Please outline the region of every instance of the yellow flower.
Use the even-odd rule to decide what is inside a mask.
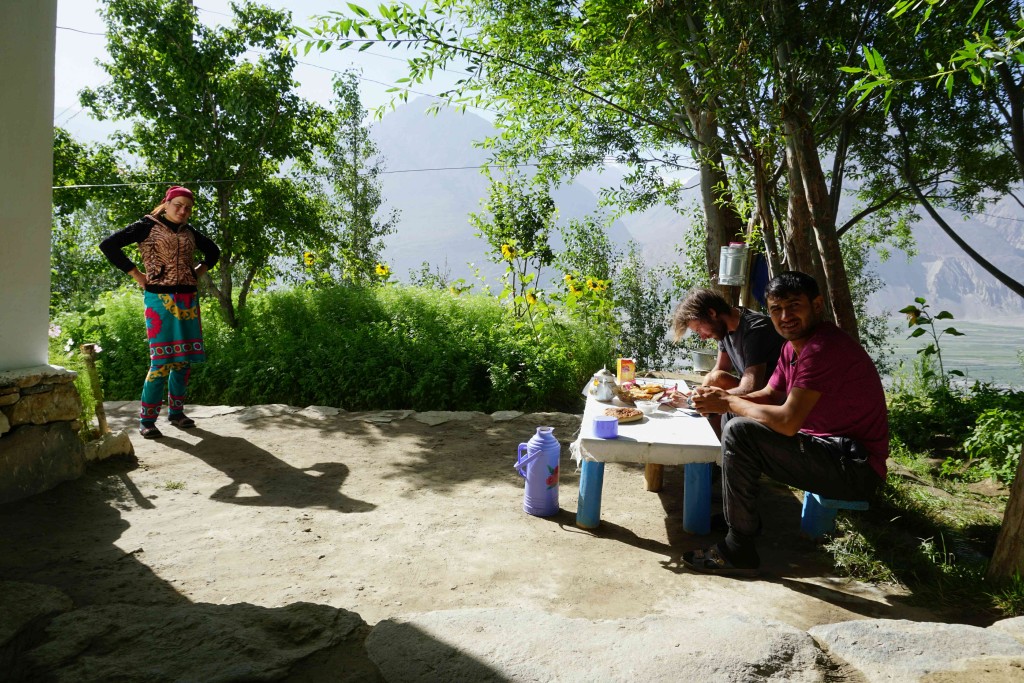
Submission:
[[[574,279],[572,274],[566,274],[564,277],[564,281],[568,284],[572,283]]]
[[[384,278],[388,277],[390,273],[390,268],[386,265],[381,263],[377,263],[375,267],[375,272],[378,277]]]
[[[589,277],[586,282],[587,289],[594,291],[598,290],[600,286],[598,282]]]
[[[501,252],[505,260],[510,261],[514,259],[516,255],[516,252],[514,248],[511,244],[503,244],[501,247]]]
[[[534,290],[530,290],[525,293],[525,298],[528,304],[528,305],[532,306],[536,304],[538,300]]]
[[[449,291],[452,295],[457,296],[461,293],[460,289],[459,289],[454,286],[449,286]]]
[[[303,256],[304,262],[307,267],[311,267],[314,264],[316,257],[315,253],[309,251],[305,251]]]
[[[570,293],[574,295],[578,296],[581,294],[583,290],[574,286],[575,285],[570,285],[569,288]]]

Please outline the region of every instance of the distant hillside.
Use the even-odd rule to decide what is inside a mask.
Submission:
[[[406,279],[410,270],[418,270],[423,261],[450,268],[452,278],[472,276],[471,262],[490,277],[499,271],[498,267],[485,261],[486,244],[475,233],[468,220],[469,214],[480,211],[488,192],[488,182],[478,169],[487,159],[487,152],[473,146],[495,132],[490,122],[474,114],[443,110],[436,115],[425,113],[430,101],[420,98],[391,112],[374,126],[373,134],[386,160],[388,173],[381,177],[387,207],[400,209],[401,217],[397,233],[387,240],[386,256],[399,278]],[[561,222],[591,214],[597,206],[597,197],[580,183],[562,187],[554,195]],[[615,223],[610,237],[616,244],[625,245],[632,237],[622,223]],[[414,172],[401,172],[409,169],[427,169]],[[554,246],[561,247],[560,241],[555,237]]]
[[[399,231],[387,242],[386,257],[401,280],[424,261],[449,268],[453,278],[472,276],[472,262],[490,277],[499,269],[484,261],[485,246],[467,220],[470,213],[478,211],[487,195],[487,182],[478,169],[488,155],[473,144],[495,133],[491,123],[476,115],[443,110],[435,116],[424,113],[430,102],[422,98],[396,109],[374,126],[374,135],[386,160],[388,173],[381,178],[387,206],[401,209]],[[925,219],[913,229],[920,253],[910,263],[899,251],[886,263],[872,262],[887,287],[870,301],[874,310],[897,310],[923,295],[936,310],[947,309],[959,319],[1024,324],[1024,302],[968,258],[930,219]],[[966,241],[1015,279],[1024,280],[1024,210],[1010,198],[967,220],[946,211],[943,215]],[[641,214],[626,216],[614,224],[611,239],[620,246],[634,238],[651,264],[669,263],[679,258],[675,250],[686,228],[686,218],[663,206]],[[600,187],[616,186],[621,176],[613,167],[602,173],[588,173],[554,195],[562,221],[586,215],[595,209]],[[689,190],[693,202],[699,201],[699,189]]]

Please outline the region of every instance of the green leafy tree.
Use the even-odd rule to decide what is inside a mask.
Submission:
[[[538,290],[543,269],[552,265],[555,256],[548,242],[557,217],[554,202],[544,187],[532,184],[522,176],[513,174],[503,179],[491,177],[489,195],[482,212],[470,216],[470,222],[489,246],[488,260],[506,264],[502,279],[503,288],[498,298],[506,303],[517,318],[527,318],[535,327],[534,306],[540,302]]]
[[[416,41],[422,48],[409,62],[409,81],[422,82],[438,69],[469,60],[467,75],[448,95],[454,105],[486,104],[498,110],[500,160],[513,163],[536,160],[549,182],[567,178],[582,169],[601,166],[610,155],[632,171],[626,186],[608,195],[630,210],[678,197],[679,184],[665,182],[662,173],[692,163],[699,169],[706,232],[705,257],[712,280],[717,276],[719,247],[748,233],[747,225],[757,224],[773,269],[796,268],[815,274],[822,282],[839,325],[856,335],[856,321],[836,225],[850,128],[876,123],[852,106],[857,96],[846,93],[854,76],[836,76],[839,67],[857,58],[857,51],[884,16],[880,0],[814,3],[707,0],[702,2],[639,4],[617,0],[601,0],[580,6],[554,2],[496,2],[492,0],[436,0],[425,9],[402,4],[382,5],[378,17],[352,4],[352,18],[328,17],[310,31],[307,47],[354,46],[377,40],[398,45]],[[821,160],[826,151],[838,155],[837,164],[826,174]],[[754,193],[743,188],[750,178]]]
[[[670,364],[674,354],[674,345],[668,336],[671,316],[672,292],[664,286],[657,273],[646,264],[637,244],[631,241],[628,250],[618,267],[615,279],[614,297],[616,310],[624,322],[618,340],[618,352],[620,356],[634,358],[638,367],[650,370],[659,370]]]
[[[106,205],[124,192],[124,188],[117,186],[120,179],[115,151],[108,145],[79,143],[65,130],[56,127],[54,135],[53,174],[54,193],[53,220],[51,235],[51,312],[89,308],[101,292],[117,287],[123,280],[119,273],[115,274],[97,248],[97,244],[110,232]]]
[[[324,161],[314,169],[330,178],[328,201],[329,222],[332,226],[332,239],[313,255],[312,264],[306,254],[307,267],[329,273],[332,281],[363,284],[378,281],[390,274],[390,268],[383,263],[383,239],[395,231],[399,216],[397,210],[382,211],[383,201],[379,177],[384,168],[384,162],[366,124],[367,113],[360,100],[358,75],[351,70],[334,79],[334,115],[336,119],[335,142],[326,151]]]
[[[130,121],[130,130],[117,136],[116,143],[124,158],[137,160],[131,170],[135,179],[186,184],[198,195],[193,222],[219,244],[222,262],[205,283],[218,301],[230,326],[236,327],[252,287],[271,280],[279,270],[279,256],[306,245],[317,246],[327,241],[331,229],[323,219],[324,205],[309,182],[281,175],[287,162],[311,163],[317,149],[332,144],[334,131],[330,111],[301,99],[294,91],[294,57],[282,47],[281,41],[292,34],[289,15],[249,2],[233,4],[233,23],[212,29],[199,21],[193,3],[182,0],[108,0],[102,14],[107,26],[109,61],[102,65],[111,78],[110,84],[83,91],[81,101],[98,118]],[[122,225],[158,203],[160,192],[140,191],[116,208]]]

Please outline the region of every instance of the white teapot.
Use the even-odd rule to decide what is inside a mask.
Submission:
[[[590,388],[590,393],[597,401],[609,401],[613,400],[616,394],[615,388],[616,388],[615,376],[606,369],[608,368],[603,368],[593,375]]]

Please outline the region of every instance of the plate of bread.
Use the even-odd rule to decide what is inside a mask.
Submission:
[[[624,407],[611,407],[604,410],[605,415],[614,417],[618,420],[619,424],[628,423],[642,420],[644,416],[643,412],[636,408]]]

